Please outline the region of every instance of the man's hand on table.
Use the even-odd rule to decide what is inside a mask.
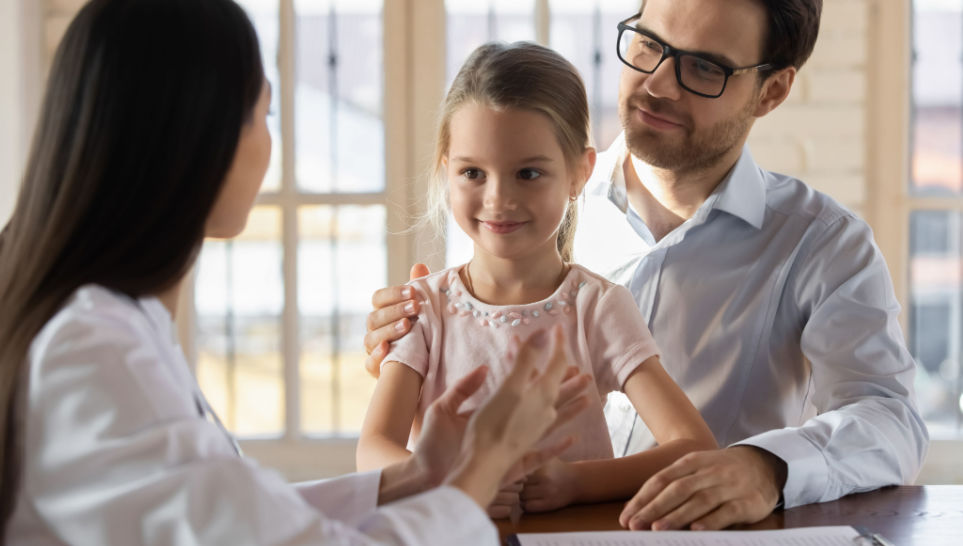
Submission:
[[[419,302],[415,297],[413,288],[403,285],[383,288],[374,293],[372,299],[373,310],[367,317],[367,332],[364,338],[364,346],[368,355],[365,361],[365,368],[373,377],[380,376],[380,366],[388,351],[389,343],[404,336],[411,329],[411,321],[415,319],[420,309]],[[410,271],[410,280],[428,275],[430,271],[425,264],[415,264]]]
[[[619,523],[624,527],[635,530],[643,529],[664,530],[690,528],[694,530],[722,529],[734,524],[756,522],[768,516],[777,506],[787,473],[785,461],[762,449],[744,445],[719,450],[690,453],[650,478],[626,505],[619,518]]]

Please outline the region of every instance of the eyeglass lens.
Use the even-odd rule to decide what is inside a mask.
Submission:
[[[694,92],[706,95],[717,95],[722,92],[727,79],[725,70],[719,65],[706,59],[688,54],[678,54],[675,59],[679,64],[677,75],[682,86]],[[646,35],[630,30],[623,30],[619,42],[619,52],[622,59],[633,66],[647,73],[653,72],[658,66],[663,57],[664,47],[658,42]]]

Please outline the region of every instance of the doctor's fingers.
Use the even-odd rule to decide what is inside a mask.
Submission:
[[[587,394],[583,394],[575,398],[570,400],[561,405],[560,401],[556,403],[556,415],[554,420],[547,430],[543,433],[543,437],[547,437],[554,433],[559,428],[569,422],[589,407],[590,401]]]
[[[462,403],[477,391],[483,385],[488,372],[488,365],[483,365],[476,368],[466,375],[462,377],[452,386],[442,393],[442,395],[431,404],[437,405],[440,410],[452,414],[456,414]]]
[[[521,458],[506,474],[502,482],[506,482],[520,480],[524,478],[527,481],[531,474],[541,467],[547,462],[552,459],[559,456],[575,443],[575,436],[567,436],[553,443],[527,452]]]
[[[524,392],[528,396],[537,396],[554,405],[558,397],[562,381],[571,365],[572,361],[568,353],[561,325],[557,324],[549,331],[539,330],[518,346],[515,365],[505,382],[518,392]],[[543,360],[548,352],[548,361],[540,374],[535,363]]]

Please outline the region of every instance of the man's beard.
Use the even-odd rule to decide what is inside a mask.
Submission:
[[[735,116],[720,121],[708,128],[697,131],[692,129],[691,118],[673,111],[671,105],[666,101],[645,96],[632,98],[620,104],[620,118],[625,134],[626,145],[631,154],[654,167],[677,172],[691,172],[704,170],[713,166],[724,156],[740,143],[753,122],[752,114],[759,100],[754,97]],[[629,124],[630,117],[635,115],[639,105],[654,114],[667,113],[683,123],[682,135],[666,135],[649,128],[634,120]]]

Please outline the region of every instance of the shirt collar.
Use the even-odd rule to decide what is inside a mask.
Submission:
[[[151,322],[157,329],[159,334],[164,341],[176,342],[173,327],[173,319],[169,311],[160,300],[153,296],[143,296],[136,300],[141,308],[149,318]]]
[[[718,194],[718,198],[715,203],[714,208],[726,212],[743,220],[757,229],[761,228],[764,220],[766,205],[766,187],[762,169],[756,164],[749,151],[748,146],[744,146],[742,153],[736,164],[714,193]]]
[[[711,208],[720,210],[739,218],[757,229],[762,227],[766,206],[766,187],[761,168],[757,165],[751,155],[748,146],[744,146],[740,157],[733,168],[708,199]],[[627,211],[628,203],[622,166],[628,153],[625,143],[624,133],[619,135],[605,153],[601,155],[595,172],[603,179],[594,184],[594,193],[606,194],[609,200],[623,212]]]

